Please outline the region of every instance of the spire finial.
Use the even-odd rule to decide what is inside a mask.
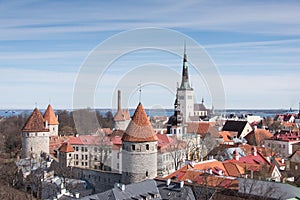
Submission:
[[[142,85],[141,80],[139,84],[138,83],[139,89],[139,103],[141,103],[142,89]]]
[[[184,41],[184,62],[187,62],[187,58],[186,49],[186,41]]]

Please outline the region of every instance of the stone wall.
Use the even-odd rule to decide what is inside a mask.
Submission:
[[[34,155],[39,156],[41,152],[45,152],[45,153],[49,154],[49,132],[23,132],[22,135],[22,158],[25,158],[31,156],[31,154],[36,154]]]
[[[71,168],[74,178],[76,178],[86,180],[94,187],[95,191],[95,193],[100,193],[108,190],[113,188],[115,183],[120,183],[121,181],[121,174],[110,172],[103,171],[99,170],[87,169],[85,169],[74,167],[72,168]]]
[[[123,164],[122,171],[123,169],[122,178],[122,182],[126,184],[138,182],[149,178],[152,179],[157,176],[157,142],[147,142],[139,143],[123,142],[122,151],[122,166]]]

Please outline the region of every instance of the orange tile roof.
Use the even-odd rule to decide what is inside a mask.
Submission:
[[[243,174],[245,174],[245,169],[237,164],[236,163],[228,162],[224,162],[223,164],[229,176],[238,177]]]
[[[275,161],[278,165],[279,166],[285,166],[286,165],[283,159],[284,158],[278,157],[277,157],[274,159]],[[283,164],[282,162],[283,160]]]
[[[158,140],[156,135],[150,122],[143,107],[141,103],[140,102],[136,109],[131,121],[128,126],[124,134],[123,133],[122,141],[135,142],[143,142],[156,141]]]
[[[238,132],[228,131],[220,131],[219,133],[222,138],[223,138],[224,142],[233,142],[234,135],[235,136],[237,136]]]
[[[205,185],[215,187],[229,188],[233,189],[237,189],[238,184],[237,183],[237,179],[229,177],[227,172],[222,162],[215,160],[209,160],[197,163],[193,166],[189,165],[185,165],[185,166],[166,177],[164,178],[166,179],[171,178],[171,179],[176,177],[178,181],[185,181],[189,180],[200,185]],[[223,175],[225,176],[220,176],[219,171],[222,170],[224,174]],[[209,174],[209,170],[211,170],[212,174]]]
[[[22,129],[23,132],[47,132],[50,130],[45,128],[44,121],[43,117],[39,110],[36,108],[35,108],[31,115],[28,119],[27,121]]]
[[[220,137],[219,133],[218,132],[211,123],[207,122],[188,122],[187,125],[187,133],[193,133],[200,134],[202,138],[203,137],[209,132],[211,133],[212,137]]]
[[[45,112],[43,117],[45,121],[48,121],[48,124],[51,125],[58,125],[59,123],[56,117],[51,105],[49,104]]]
[[[69,142],[64,142],[66,143],[63,143],[61,147],[59,149],[60,152],[65,152],[66,153],[70,152],[74,152],[74,148],[71,146]]]
[[[260,145],[264,144],[264,140],[274,137],[272,136],[274,135],[267,130],[263,129],[258,129],[256,130],[255,130],[251,132],[247,135],[246,134],[245,138],[250,144],[255,145]]]
[[[238,190],[238,180],[236,179],[229,178],[225,177],[221,177],[212,175],[205,174],[201,174],[201,175],[197,177],[196,182],[197,180],[197,184],[202,185],[213,187],[225,188],[229,189]]]
[[[158,139],[158,146],[159,148],[163,148],[167,146],[168,145],[173,142],[173,139],[165,134],[158,134],[156,135]]]

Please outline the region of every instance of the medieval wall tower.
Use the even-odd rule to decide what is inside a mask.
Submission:
[[[21,157],[24,158],[32,156],[39,156],[43,152],[49,154],[49,134],[50,136],[49,128],[47,122],[45,122],[42,115],[36,107],[33,112],[25,124],[22,130],[22,153]]]
[[[126,130],[122,138],[122,170],[123,168],[122,177],[122,182],[125,184],[135,183],[147,179],[154,179],[157,175],[157,140],[158,140],[151,124],[141,103],[140,102],[136,109],[131,121]]]
[[[58,128],[59,124],[58,120],[58,116],[56,116],[53,110],[51,105],[49,104],[45,112],[43,117],[45,122],[46,123],[48,124],[49,132],[50,132],[50,136],[58,136]]]

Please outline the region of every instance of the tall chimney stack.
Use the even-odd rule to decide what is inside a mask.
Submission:
[[[118,90],[118,110],[121,110],[121,92],[122,91]]]

